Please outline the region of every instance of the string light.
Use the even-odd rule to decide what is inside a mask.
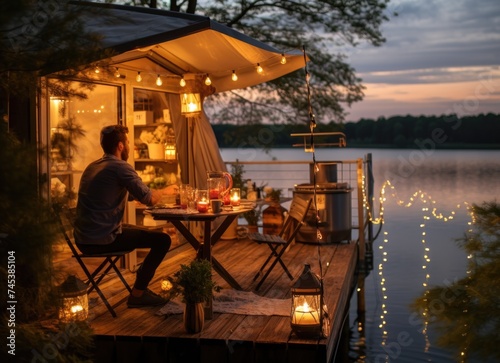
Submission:
[[[212,82],[208,74],[207,75],[204,82],[206,84],[204,85],[210,86]]]
[[[179,75],[163,74],[157,74],[156,81],[156,86],[160,86],[164,83],[161,78],[175,78],[179,79]],[[237,72],[244,72],[248,70],[245,67],[240,69],[233,69],[232,71],[231,78],[234,82],[238,81],[238,77]],[[137,71],[137,68],[128,70],[138,72],[135,78],[138,83],[143,81],[143,77],[141,71]],[[255,69],[258,74],[264,74],[264,69],[259,62],[256,66]],[[114,76],[117,78],[124,78],[124,75],[121,74],[118,67],[115,67]],[[212,85],[212,80],[207,73],[204,80],[205,85],[209,86]],[[287,59],[284,53],[281,53],[280,58],[280,64],[287,64]],[[183,75],[182,75],[179,81],[179,85],[182,87],[185,87],[187,83]],[[101,71],[99,66],[95,66],[94,71],[98,75]],[[127,67],[124,68],[127,69]]]
[[[456,211],[452,210],[446,214],[438,211],[435,200],[428,194],[420,190],[413,193],[406,201],[402,199],[398,198],[395,187],[388,180],[384,182],[380,192],[379,203],[380,201],[380,210],[378,219],[374,216],[367,201],[365,183],[363,175],[362,187],[363,203],[364,208],[368,211],[368,217],[372,223],[384,223],[383,213],[386,200],[386,189],[392,190],[391,197],[394,197],[398,206],[408,208],[414,206],[416,202],[420,202],[425,205],[421,208],[423,221],[419,226],[421,229],[421,241],[423,248],[423,263],[421,268],[424,272],[422,285],[425,289],[423,299],[427,304],[421,312],[421,316],[423,324],[421,331],[425,342],[425,352],[429,351],[431,344],[428,334],[428,327],[432,317],[428,306],[428,302],[430,291],[429,285],[430,281],[429,264],[431,263],[430,254],[430,250],[426,238],[426,222],[433,218],[444,222],[448,222],[454,219]],[[385,346],[387,344],[386,315],[388,314],[386,301],[388,298],[386,286],[386,281],[383,275],[384,264],[388,262],[387,254],[384,250],[384,245],[388,243],[387,233],[385,232],[384,244],[378,248],[382,253],[382,261],[378,267],[380,279],[380,288],[383,300],[379,326],[382,331],[382,341],[381,345]],[[461,362],[464,362],[468,352],[467,342],[465,342],[460,353]],[[467,207],[471,220],[468,224],[470,225],[474,223],[474,217],[467,202],[462,203]],[[467,323],[464,323],[463,334],[464,338],[468,335],[469,329]],[[456,209],[462,208],[462,204],[457,204]],[[469,312],[465,309],[462,314],[466,314]],[[467,258],[472,258],[470,254]],[[470,274],[469,270],[466,274]]]
[[[163,83],[161,79],[159,73],[156,80],[156,85],[159,86],[161,86]]]

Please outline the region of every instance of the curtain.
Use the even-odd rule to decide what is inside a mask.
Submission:
[[[181,178],[183,184],[188,184],[194,187],[202,189],[206,189],[207,171],[227,171],[218,146],[216,138],[209,120],[204,111],[193,116],[186,117],[180,113],[180,96],[177,94],[164,94],[168,99],[171,117],[175,133],[178,159],[181,170]]]

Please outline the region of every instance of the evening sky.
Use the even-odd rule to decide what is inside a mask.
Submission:
[[[362,118],[376,119],[380,116],[405,115],[438,115],[455,113],[461,116],[492,112],[500,114],[500,0],[391,0],[388,11],[390,21],[383,24],[382,31],[386,41],[381,47],[375,47],[362,44],[349,52],[348,62],[354,67],[366,87],[364,100],[355,104],[349,111],[348,121],[356,121]]]

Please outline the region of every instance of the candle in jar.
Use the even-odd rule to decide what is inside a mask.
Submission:
[[[239,206],[240,204],[240,189],[238,188],[232,188],[230,194],[230,202],[232,206]]]
[[[317,310],[311,309],[307,303],[306,301],[302,306],[297,307],[294,312],[294,324],[309,325],[319,324],[319,314]]]
[[[197,208],[198,212],[203,213],[209,212],[208,211],[208,202],[209,201],[203,200],[197,202]]]

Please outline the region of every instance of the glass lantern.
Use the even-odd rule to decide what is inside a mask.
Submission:
[[[181,103],[181,114],[186,115],[197,113],[201,112],[201,101],[200,94],[198,93],[183,93],[180,95]]]
[[[66,323],[76,321],[85,321],[88,317],[88,302],[87,285],[75,276],[71,275],[59,286],[60,298],[61,300],[59,306],[58,317],[60,321]]]
[[[168,160],[175,160],[176,158],[176,146],[174,130],[171,126],[171,128],[169,128],[167,132],[167,136],[165,146],[165,159]]]
[[[296,336],[303,338],[319,338],[322,334],[323,315],[322,310],[323,301],[322,296],[322,285],[318,276],[312,272],[309,264],[305,264],[303,272],[293,285],[291,289],[292,298],[291,319],[291,327]]]

